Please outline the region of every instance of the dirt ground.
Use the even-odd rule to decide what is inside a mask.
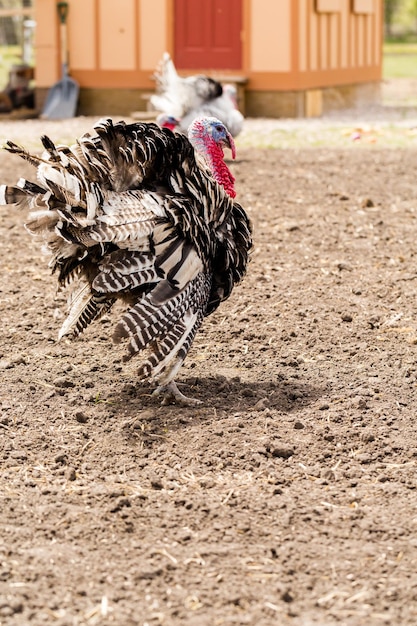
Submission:
[[[387,149],[376,144],[358,148],[241,149],[232,167],[237,179],[238,197],[253,219],[255,248],[247,277],[226,303],[205,322],[179,376],[185,392],[204,401],[201,408],[163,407],[135,377],[136,362],[122,363],[123,349],[112,345],[110,337],[117,312],[92,326],[77,342],[56,342],[65,306],[65,294],[55,294],[55,282],[37,245],[23,229],[24,215],[12,209],[0,208],[0,294],[2,322],[0,332],[0,626],[88,626],[92,625],[155,626],[289,625],[294,626],[414,626],[417,622],[417,443],[416,428],[417,362],[416,241],[417,221],[416,148]],[[0,153],[1,182],[14,182],[32,169],[9,154]]]

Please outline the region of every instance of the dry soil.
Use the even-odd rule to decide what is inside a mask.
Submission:
[[[12,208],[0,208],[0,323],[0,625],[107,626],[221,626],[225,625],[356,626],[414,626],[417,622],[417,447],[415,402],[417,393],[417,220],[416,148],[384,148],[377,143],[364,147],[349,144],[345,148],[241,149],[233,166],[239,198],[253,220],[255,247],[246,279],[219,310],[205,321],[179,377],[185,392],[204,401],[200,409],[161,405],[135,377],[136,362],[122,363],[123,349],[112,345],[111,332],[119,311],[90,327],[77,342],[56,342],[65,307],[65,294],[56,294],[46,259],[23,227],[25,216]],[[3,152],[0,156],[1,183],[32,173],[30,166]]]

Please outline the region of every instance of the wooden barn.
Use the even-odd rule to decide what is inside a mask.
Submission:
[[[318,115],[329,110],[378,100],[381,75],[383,0],[68,0],[68,45],[70,74],[80,85],[79,113],[90,115],[128,115],[133,111],[146,110],[148,96],[154,89],[153,72],[164,51],[169,51],[181,75],[204,73],[228,81],[233,80],[240,86],[241,104],[247,116],[290,117]],[[49,88],[61,77],[60,31],[56,0],[34,0],[36,70],[36,106],[41,107]]]

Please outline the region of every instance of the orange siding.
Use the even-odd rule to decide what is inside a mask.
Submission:
[[[248,90],[280,91],[308,89],[381,80],[382,0],[271,0],[242,0],[242,67],[231,73],[246,77]],[[73,0],[69,0],[69,20],[70,70],[74,78],[80,82],[81,87],[149,89],[155,87],[151,77],[157,63],[165,50],[173,53],[175,0]],[[59,77],[61,70],[59,58],[59,27],[55,0],[36,0],[37,87],[51,86]],[[202,67],[185,73],[205,72],[209,69]]]
[[[376,11],[372,13],[354,13],[350,11],[350,0],[342,0],[338,3],[333,4],[329,2],[321,4],[327,11],[318,12],[314,11],[314,0],[298,0],[300,11],[300,18],[303,22],[299,29],[299,36],[305,41],[300,42],[301,63],[300,68],[303,72],[337,70],[341,70],[341,78],[343,83],[343,70],[349,68],[357,68],[357,82],[369,74],[368,70],[365,74],[361,73],[364,68],[380,67],[380,59],[373,54],[375,50],[380,50],[381,27],[379,23],[379,13]],[[332,6],[341,8],[332,12],[327,9]],[[304,42],[309,42],[308,49]],[[307,57],[307,48],[310,52]]]
[[[353,11],[356,13],[361,13],[365,14],[367,13],[369,14],[374,12],[375,8],[375,0],[353,0]]]
[[[135,41],[138,39],[136,14],[137,4],[136,0],[117,0],[117,11],[114,0],[100,0],[99,7],[98,23],[100,35],[99,46],[99,70],[135,70],[137,65]]]
[[[329,65],[332,70],[340,66],[341,51],[339,43],[340,39],[340,14],[334,14],[330,16],[329,23],[329,31],[330,59],[330,63]]]
[[[298,24],[299,40],[299,71],[306,71],[307,67],[307,49],[308,51],[307,42],[307,0],[299,0],[299,20]]]
[[[340,15],[340,66],[342,69],[349,66],[349,53],[348,55],[349,47],[349,16],[347,4],[343,3]]]
[[[293,33],[291,27],[291,0],[281,0],[275,3],[268,0],[256,0],[253,6],[250,37],[251,41],[251,54],[250,65],[252,71],[291,71],[291,37]]]
[[[313,0],[309,0],[309,11],[307,17],[307,38],[310,44],[309,49],[309,55],[306,60],[306,71],[316,71],[319,67],[319,44],[318,46],[319,38],[318,34],[319,28],[319,19],[317,14],[312,9]]]
[[[166,6],[166,0],[141,0],[139,8],[139,30],[138,34],[139,56],[139,67],[153,72],[162,55],[165,50],[172,51],[171,45],[167,40],[169,11]],[[155,21],[159,26],[155,29]]]
[[[379,36],[374,37],[375,54],[374,59],[374,63],[377,65],[382,66],[382,41],[383,37],[382,30],[382,24],[383,20],[382,9],[383,11],[382,5],[379,1],[375,1],[375,11],[373,23],[374,27],[377,33],[379,29]]]
[[[58,25],[55,7],[52,8],[50,0],[37,0],[35,7],[35,17],[37,25],[35,31],[36,63],[36,85],[39,87],[48,87],[57,80],[60,73],[59,45],[58,36]]]
[[[69,17],[69,43],[70,55],[69,62],[70,68],[76,68],[84,70],[94,70],[97,65],[96,42],[97,31],[96,26],[96,0],[80,0],[71,2]]]

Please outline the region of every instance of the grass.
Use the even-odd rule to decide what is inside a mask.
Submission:
[[[386,42],[383,45],[383,54],[417,54],[417,42],[413,43]]]
[[[417,43],[417,32],[407,31],[409,32],[403,32],[402,34],[398,34],[394,36],[385,36],[385,43],[391,43],[395,44],[398,43],[402,44],[413,43]]]
[[[417,52],[414,54],[384,54],[383,61],[383,75],[384,79],[403,78],[417,78]]]
[[[417,42],[386,41],[383,46],[383,75],[384,79],[401,78],[417,78]]]

